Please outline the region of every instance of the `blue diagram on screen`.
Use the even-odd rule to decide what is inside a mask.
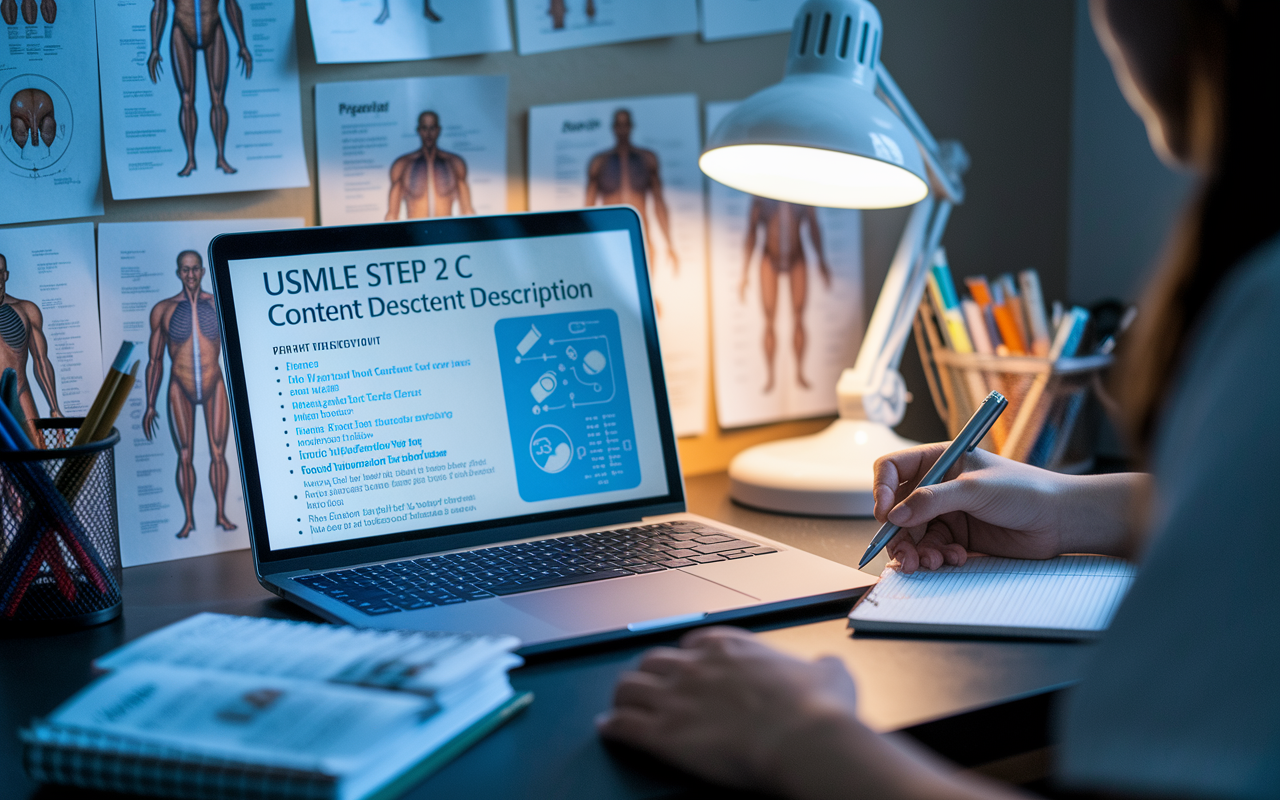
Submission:
[[[637,487],[641,480],[617,314],[604,310],[501,319],[494,326],[519,492],[525,501],[544,500]]]

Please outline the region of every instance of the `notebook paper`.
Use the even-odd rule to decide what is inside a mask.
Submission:
[[[1120,559],[1098,556],[1065,556],[1043,561],[980,557],[972,558],[963,566],[904,574],[892,566],[886,568],[878,582],[850,612],[850,627],[861,632],[897,632],[1069,638],[1092,638],[1106,629],[1135,576],[1134,566]]]

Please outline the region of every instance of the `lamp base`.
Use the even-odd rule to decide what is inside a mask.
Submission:
[[[770,442],[749,448],[736,456],[730,464],[731,496],[745,505],[793,514],[825,516],[871,517],[873,509],[873,467],[876,459],[888,453],[918,444],[899,436],[886,425],[858,419],[839,419],[818,434]]]

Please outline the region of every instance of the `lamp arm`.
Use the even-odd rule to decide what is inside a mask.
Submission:
[[[882,98],[907,126],[919,144],[930,178],[932,193],[913,208],[879,296],[853,368],[844,370],[837,385],[839,415],[846,419],[865,419],[892,427],[900,422],[905,413],[907,394],[904,382],[897,369],[911,330],[912,320],[921,301],[930,265],[954,206],[963,200],[963,186],[959,176],[968,166],[967,154],[957,142],[937,142],[901,92],[882,64],[877,72],[877,89]]]

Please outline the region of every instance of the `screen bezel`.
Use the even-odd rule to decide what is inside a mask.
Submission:
[[[633,520],[649,515],[684,511],[684,495],[659,346],[658,334],[640,219],[634,208],[624,206],[558,212],[446,218],[391,223],[222,234],[211,240],[208,250],[212,285],[221,326],[234,434],[236,439],[251,542],[260,574],[350,564],[350,551],[360,550],[360,561],[374,561],[499,542]],[[273,550],[268,537],[262,479],[255,446],[230,269],[232,261],[304,255],[553,236],[626,230],[629,235],[668,488],[665,495],[627,501],[421,529],[343,541]]]

